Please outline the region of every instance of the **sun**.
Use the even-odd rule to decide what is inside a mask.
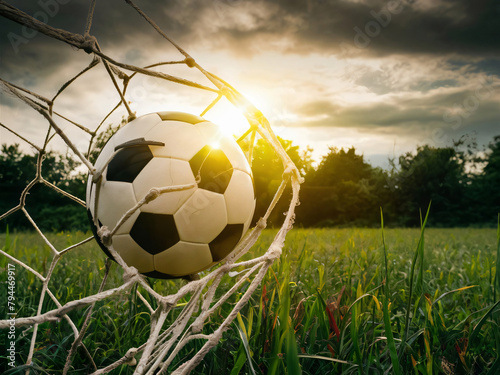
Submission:
[[[218,105],[209,111],[205,117],[209,120],[218,125],[222,134],[238,138],[248,130],[250,125],[244,115],[246,108],[240,108],[231,104],[227,101],[221,101]],[[244,94],[250,103],[260,110],[265,111],[267,106],[264,104],[269,102],[267,100],[263,103],[263,100],[259,100],[258,98],[262,99],[263,95],[252,95]],[[214,147],[218,144],[215,142]]]
[[[209,111],[204,117],[208,120],[218,125],[222,135],[234,137],[239,137],[249,128],[249,124],[244,116],[242,111],[238,108],[229,103],[223,103]]]

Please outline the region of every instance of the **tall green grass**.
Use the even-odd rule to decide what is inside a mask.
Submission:
[[[499,370],[500,334],[500,285],[499,270],[500,232],[489,229],[443,229],[425,228],[425,217],[421,229],[347,229],[294,229],[289,233],[282,256],[270,269],[261,286],[224,336],[219,346],[210,352],[195,371],[200,374],[337,374],[497,374]],[[96,304],[84,342],[99,368],[121,358],[130,347],[139,346],[149,333],[149,314],[134,292]],[[95,244],[89,243],[69,252],[57,266],[49,286],[62,303],[97,292],[105,268],[105,257]],[[51,374],[61,373],[74,336],[65,320],[40,325],[32,373],[44,373],[38,367],[44,367]],[[51,259],[50,250],[34,233],[11,233],[8,238],[0,234],[1,247],[43,274],[47,272]],[[32,275],[16,265],[18,316],[35,315],[42,283]],[[59,250],[81,240],[88,234],[75,232],[49,235],[50,239]],[[18,364],[27,358],[31,328],[19,328],[17,332]],[[239,298],[238,293],[205,323],[207,331],[217,326]],[[150,280],[157,292],[166,294],[176,291],[185,280]],[[246,259],[261,255],[271,242],[275,232],[267,229]],[[72,374],[86,374],[92,370],[82,350],[75,354]],[[178,355],[177,364],[192,355],[204,342],[195,340]],[[120,269],[113,263],[106,289],[122,283]],[[70,316],[79,327],[83,324],[86,309],[71,312]],[[235,283],[234,279],[226,275],[218,293],[223,293]],[[7,374],[24,373],[21,369],[9,370],[0,358],[0,370]],[[113,373],[132,374],[134,368],[123,365]],[[55,304],[46,298],[43,311],[55,308]],[[0,301],[5,301],[6,289],[0,285]],[[5,270],[8,260],[0,256],[0,268]],[[0,343],[6,343],[6,335],[0,331]]]

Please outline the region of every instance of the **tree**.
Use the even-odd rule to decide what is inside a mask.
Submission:
[[[451,226],[463,225],[466,219],[465,206],[464,208],[466,182],[467,178],[464,171],[464,163],[463,154],[452,147],[436,148],[425,145],[417,148],[416,154],[409,152],[399,157],[399,169],[393,170],[392,179],[390,184],[395,196],[397,212],[402,224],[416,226],[420,224],[418,220],[420,211],[424,214],[432,200],[430,223]]]
[[[26,198],[26,207],[30,215],[37,221],[37,218],[50,216],[50,220],[39,220],[42,230],[87,229],[87,221],[84,207],[77,207],[74,202],[38,180],[30,190]],[[9,145],[3,144],[0,150],[0,188],[2,192],[0,199],[0,215],[19,204],[21,195],[30,182],[36,179],[36,168],[40,154],[31,155],[23,153],[19,148],[19,144]],[[46,181],[80,198],[85,200],[85,176],[81,173],[76,173],[75,171],[79,163],[68,155],[62,155],[55,152],[45,152],[42,159],[42,175]],[[4,230],[9,225],[18,229],[26,229],[32,227],[21,212],[17,213],[8,217],[0,223],[0,229]]]
[[[284,170],[281,160],[270,145],[263,139],[259,139],[256,144],[253,152],[252,171],[254,180],[256,197],[256,207],[254,217],[254,222],[264,215],[276,191],[281,183]],[[279,141],[288,155],[298,168],[302,176],[305,176],[312,167],[311,148],[300,151],[299,146],[293,145],[292,141],[283,139],[278,137]],[[286,210],[289,202],[286,198],[290,195],[291,190],[287,189],[270,219],[270,225],[281,223],[283,216],[280,214]]]
[[[490,143],[485,155],[482,160],[484,167],[472,182],[471,186],[472,194],[472,201],[475,208],[470,215],[479,223],[491,223],[494,225],[500,212],[500,135],[494,137],[494,141]]]
[[[306,177],[301,193],[301,205],[297,210],[297,218],[300,223],[306,226],[313,225],[335,225],[342,224],[373,225],[379,223],[379,207],[385,203],[383,195],[386,178],[385,174],[381,169],[373,167],[364,161],[364,156],[356,154],[354,146],[347,150],[331,147],[328,154],[324,156],[317,169],[310,170]]]
[[[122,127],[127,124],[127,120],[123,117],[121,122],[117,127],[112,124],[108,125],[108,127],[102,131],[98,133],[93,141],[92,146],[89,150],[89,156],[88,154],[89,161],[94,165],[99,155],[106,144],[111,137]]]

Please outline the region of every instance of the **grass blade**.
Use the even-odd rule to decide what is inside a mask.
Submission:
[[[421,262],[420,266],[421,270],[421,274],[423,275],[423,268],[424,234],[426,225],[430,211],[431,203],[429,204],[426,215],[421,225],[421,229],[420,238],[412,261],[410,275],[410,282],[409,289],[408,302],[406,311],[405,324],[403,334],[402,343],[404,344],[408,336],[410,325],[410,315],[414,289],[414,277],[416,264],[420,255]],[[400,346],[400,350],[404,349],[404,345]],[[420,281],[423,282],[423,276],[422,276]],[[418,280],[417,283],[418,286]]]
[[[388,307],[388,298],[386,297],[383,302],[383,317],[386,336],[389,349],[390,356],[393,368],[393,374],[399,375],[402,374],[399,362],[398,356],[392,331],[392,329]]]
[[[441,295],[436,299],[432,302],[432,305],[436,304],[437,302],[446,296],[453,293],[458,292],[476,287],[478,286],[476,285],[470,285],[472,286],[468,286],[460,288],[446,292]]]
[[[485,314],[474,328],[470,336],[469,341],[470,342],[472,343],[475,339],[484,324],[488,318],[495,310],[500,304],[500,301],[497,301]]]
[[[381,222],[382,241],[384,257],[385,265],[385,273],[384,292],[387,297],[389,295],[388,291],[389,291],[388,287],[389,283],[388,268],[388,258],[387,249],[385,241],[384,228],[383,213],[382,208],[380,208]]]
[[[494,286],[494,290],[493,294],[495,303],[497,300],[497,293],[500,293],[500,213],[498,214],[497,233],[497,242],[496,263],[496,268]]]
[[[360,374],[363,367],[363,358],[361,355],[358,339],[359,339],[358,334],[357,319],[358,321],[358,312],[357,305],[355,302],[351,307],[351,317],[350,330],[352,343],[354,348],[355,362],[359,365],[358,369]]]
[[[500,356],[497,358],[492,366],[489,370],[486,375],[495,375],[500,373]]]
[[[332,333],[332,330],[335,334],[337,338],[337,342],[341,341],[340,340],[340,331],[337,324],[332,312],[328,306],[327,306],[326,302],[322,296],[320,292],[319,287],[317,290],[317,294],[321,303],[322,306],[325,310],[327,314],[329,320],[330,330]]]
[[[297,356],[300,358],[302,358],[317,359],[327,361],[329,361],[342,364],[350,365],[354,367],[358,367],[358,365],[354,363],[329,357],[326,357],[318,355],[311,355],[301,354]]]
[[[251,351],[248,340],[247,333],[243,320],[239,312],[238,312],[237,316],[237,320],[238,324],[236,324],[242,343],[244,349],[247,357],[250,370],[253,375],[257,375],[253,367],[252,360]],[[237,374],[240,371],[238,370],[239,371],[235,373]],[[239,362],[240,360],[236,361]]]
[[[289,326],[286,339],[286,362],[287,370],[288,374],[299,375],[303,372],[302,371],[300,365],[298,356],[296,340],[295,335],[293,327]]]
[[[382,245],[384,254],[385,266],[385,276],[384,291],[385,295],[383,301],[383,316],[384,326],[386,334],[389,351],[394,374],[398,375],[402,374],[400,366],[394,338],[392,331],[392,326],[391,324],[388,306],[389,306],[389,285],[388,262],[388,258],[387,249],[385,241],[384,230],[383,213],[381,207],[381,221],[382,241]]]

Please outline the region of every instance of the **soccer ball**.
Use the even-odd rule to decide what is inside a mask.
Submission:
[[[132,208],[147,195],[152,188],[193,184],[193,188],[165,193],[141,207],[123,223],[111,239],[113,247],[128,265],[134,267],[147,276],[158,278],[175,278],[193,275],[223,260],[236,246],[250,226],[255,206],[255,196],[251,169],[242,151],[233,138],[222,134],[217,126],[201,117],[179,112],[158,112],[139,117],[126,125],[111,137],[101,152],[95,164],[98,178],[89,174],[86,197],[87,210],[94,235],[104,252],[112,258],[109,251],[100,240],[95,223],[112,230],[126,212]]]

